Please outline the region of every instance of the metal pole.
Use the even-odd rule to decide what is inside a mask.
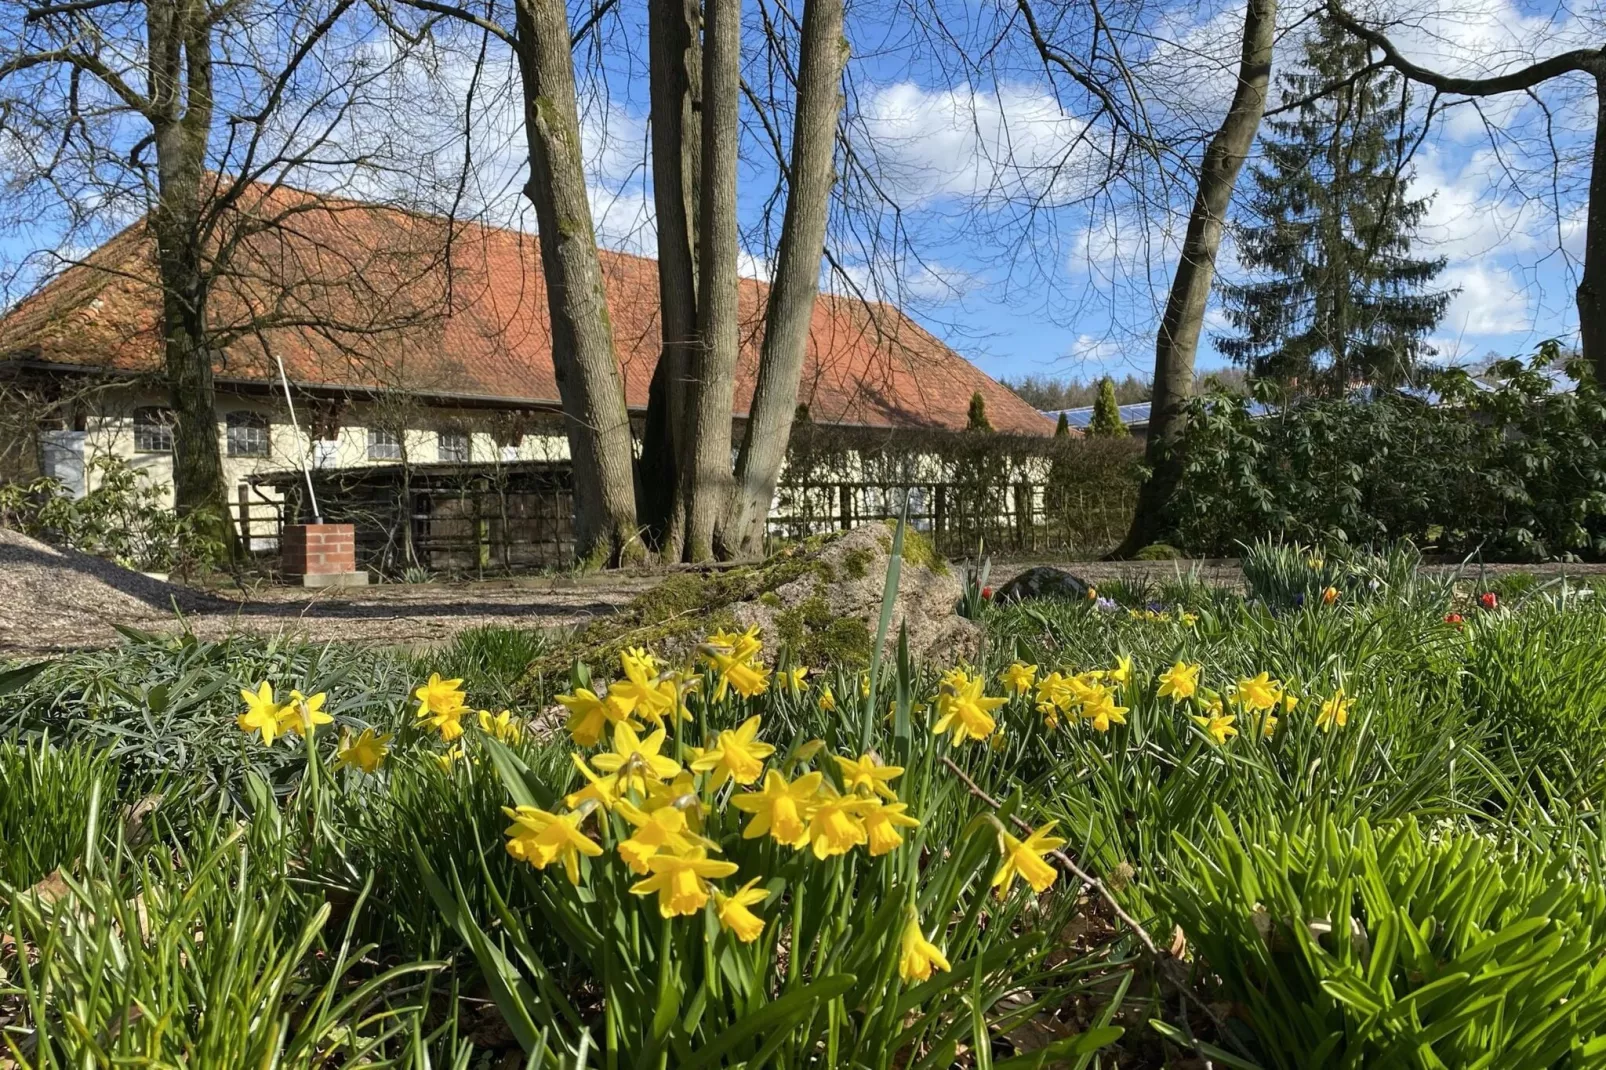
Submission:
[[[297,419],[290,387],[282,360],[277,353],[273,354],[286,400],[293,429],[299,442],[301,433]],[[315,524],[322,524],[323,520],[310,474],[310,467],[307,460],[307,451],[302,451],[300,461],[310,500]]]

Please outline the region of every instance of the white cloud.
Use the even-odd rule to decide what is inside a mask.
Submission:
[[[1452,338],[1525,333],[1533,328],[1534,318],[1529,296],[1518,278],[1510,271],[1490,263],[1476,262],[1450,267],[1440,277],[1437,284],[1460,291],[1452,300],[1439,329],[1440,333]]]
[[[1004,85],[991,92],[963,89],[928,89],[907,81],[878,88],[867,97],[854,129],[859,153],[874,160],[882,183],[908,210],[945,197],[992,199],[1072,194],[1085,187],[1088,172],[1078,140],[1087,125],[1064,110],[1052,96],[1036,88]]]

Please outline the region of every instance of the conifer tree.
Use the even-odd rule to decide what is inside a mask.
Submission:
[[[991,432],[993,428],[987,415],[984,396],[977,390],[970,399],[967,417],[967,430],[972,431]]]
[[[1062,411],[1059,415],[1054,436],[1056,438],[1068,438],[1070,433],[1068,418],[1065,412]]]
[[[1227,317],[1236,333],[1217,340],[1222,352],[1255,374],[1314,391],[1341,391],[1358,382],[1394,384],[1407,380],[1418,361],[1434,352],[1425,340],[1443,314],[1453,292],[1427,289],[1447,261],[1412,257],[1412,239],[1430,198],[1406,198],[1411,171],[1405,163],[1414,135],[1406,122],[1410,99],[1396,74],[1378,72],[1352,78],[1371,63],[1368,47],[1324,18],[1305,42],[1304,67],[1280,78],[1285,100],[1301,100],[1332,84],[1342,86],[1326,96],[1306,101],[1286,118],[1268,120],[1270,135],[1262,143],[1264,163],[1252,167],[1251,222],[1234,226],[1239,260],[1251,275],[1245,283],[1223,286]]]
[[[1129,432],[1121,417],[1113,382],[1108,376],[1101,380],[1088,431],[1090,437],[1114,438],[1127,436]]]

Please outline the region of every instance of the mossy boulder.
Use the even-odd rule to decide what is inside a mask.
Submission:
[[[846,532],[807,538],[760,563],[673,573],[626,605],[619,613],[595,621],[530,666],[531,689],[550,690],[539,681],[561,682],[576,657],[609,676],[616,670],[618,653],[627,646],[645,646],[672,660],[689,659],[700,641],[715,629],[760,626],[769,651],[789,648],[793,662],[819,669],[831,664],[862,668],[870,662],[893,539],[888,526],[874,522]],[[958,581],[921,533],[908,531],[905,539],[899,591],[886,644],[894,650],[900,621],[908,626],[911,651],[947,660],[976,650],[980,630],[955,612],[961,593]]]

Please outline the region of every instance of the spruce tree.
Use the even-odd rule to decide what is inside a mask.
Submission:
[[[1123,438],[1129,434],[1120,413],[1113,382],[1110,378],[1106,377],[1101,380],[1088,430],[1089,437]]]
[[[1070,434],[1068,418],[1064,411],[1059,414],[1054,435],[1055,438],[1068,438]]]
[[[1237,333],[1216,339],[1221,351],[1256,375],[1297,385],[1300,390],[1340,392],[1357,382],[1396,384],[1408,379],[1417,362],[1435,352],[1425,340],[1443,314],[1453,292],[1427,289],[1447,261],[1411,257],[1412,238],[1430,198],[1406,199],[1411,172],[1404,162],[1414,136],[1406,123],[1409,101],[1397,75],[1379,72],[1352,78],[1372,61],[1366,45],[1324,18],[1305,42],[1304,67],[1279,79],[1285,100],[1303,99],[1330,85],[1341,85],[1332,93],[1302,104],[1286,118],[1268,120],[1270,135],[1262,143],[1264,163],[1252,167],[1251,223],[1234,226],[1239,259],[1252,277],[1241,285],[1223,285],[1227,318]]]

